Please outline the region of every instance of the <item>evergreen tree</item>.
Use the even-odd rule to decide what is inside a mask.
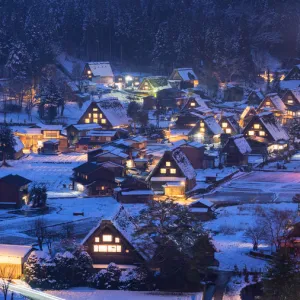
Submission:
[[[6,161],[6,159],[9,154],[13,154],[15,150],[14,149],[15,144],[16,146],[16,142],[13,134],[11,130],[8,126],[0,126],[0,152],[2,152],[2,157],[3,155],[2,161],[3,159],[1,166],[7,166],[8,168],[9,164]]]
[[[31,188],[30,193],[29,202],[33,208],[43,208],[46,206],[47,196],[47,189],[45,185],[35,185]]]

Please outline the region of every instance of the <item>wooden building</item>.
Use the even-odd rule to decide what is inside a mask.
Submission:
[[[169,109],[179,109],[180,105],[183,101],[184,97],[184,93],[180,90],[175,88],[164,88],[166,89],[161,89],[157,91],[156,96],[158,105],[159,105],[164,108]]]
[[[31,246],[18,245],[10,244],[11,245],[5,244],[0,244],[0,268],[4,273],[5,274],[1,273],[1,277],[3,278],[7,277],[11,279],[19,279],[23,275],[24,265],[30,255],[31,251],[33,250]]]
[[[283,118],[286,113],[286,106],[279,96],[279,95],[275,93],[270,93],[272,94],[267,94],[264,99],[259,106],[257,110],[259,112],[258,113],[266,111],[268,112],[272,112],[278,120],[282,121]]]
[[[18,136],[14,136],[15,144],[12,151],[10,153],[6,153],[6,159],[15,160],[17,160],[21,158],[24,154],[23,150],[24,148],[24,144],[23,144]],[[0,161],[4,160],[3,159],[3,153],[4,152],[0,151]]]
[[[288,105],[300,105],[300,87],[299,89],[287,90],[284,94],[282,98],[283,103],[287,106]]]
[[[90,123],[92,124],[73,124],[66,127],[68,141],[70,145],[74,145],[79,141],[81,137],[86,137],[88,132],[89,132],[92,130],[100,130],[102,127],[98,124]]]
[[[227,141],[227,142],[223,148],[222,148],[221,152],[223,159],[223,163],[227,166],[235,166],[248,165],[248,155],[250,154],[252,150],[249,144],[245,138],[242,134],[241,134],[230,137]]]
[[[295,65],[288,73],[285,77],[280,83],[280,86],[282,90],[298,89],[300,86],[300,65]]]
[[[107,167],[101,164],[98,164],[94,162],[87,162],[73,169],[73,174],[72,178],[73,185],[73,189],[85,193],[89,196],[94,196],[99,195],[97,196],[111,195],[113,194],[113,190],[117,185],[115,181],[115,176],[114,172]]]
[[[241,128],[244,128],[252,118],[253,116],[257,114],[255,108],[251,106],[247,106],[244,110],[240,116],[239,124]]]
[[[211,220],[214,216],[214,203],[210,202],[210,201],[203,198],[199,198],[199,196],[196,196],[188,199],[189,201],[193,201],[189,206],[190,211],[195,215],[202,221],[206,221]]]
[[[105,98],[98,101],[94,101],[90,103],[90,104],[86,110],[79,119],[78,124],[92,124],[90,123],[98,124],[105,130],[109,130],[119,128],[124,128],[128,127],[129,123],[128,116],[127,118],[127,113],[120,101],[116,98]]]
[[[188,159],[184,153],[178,148],[171,151],[166,151],[160,160],[155,167],[151,172],[147,178],[147,180],[150,184],[152,189],[159,192],[164,192],[165,195],[170,196],[184,196],[185,192],[191,190],[196,184],[196,173],[193,167]]]
[[[19,208],[23,205],[28,203],[29,197],[29,193],[28,186],[31,181],[23,177],[18,175],[13,175],[11,174],[0,178],[0,208]]]
[[[155,250],[155,245],[153,242],[153,247],[149,248],[150,247],[145,248],[139,239],[135,238],[134,234],[136,230],[136,225],[123,207],[122,206],[113,218],[105,219],[101,220],[97,227],[93,228],[83,240],[82,244],[91,257],[93,262],[93,267],[96,269],[102,269],[107,268],[108,264],[112,262],[116,263],[121,269],[125,269],[140,265],[151,260]],[[151,238],[148,236],[148,245]]]
[[[287,133],[284,129],[278,122],[274,116],[271,112],[265,112],[252,117],[252,118],[243,130],[243,134],[247,137],[251,139],[256,140],[268,144],[268,151],[271,152],[281,150],[288,150],[288,145],[289,137]]]
[[[239,124],[236,118],[236,115],[235,115],[231,113],[223,113],[220,118],[219,122],[218,122],[225,134],[231,135],[235,135],[240,133],[240,129]]]
[[[162,89],[170,88],[171,87],[168,82],[167,78],[163,76],[153,76],[149,77],[144,77],[138,88],[138,90],[142,91],[146,93],[155,97],[156,97],[158,91]]]
[[[83,75],[84,79],[85,78],[99,84],[112,85],[114,82],[114,75],[111,66],[109,62],[87,62],[84,68]]]
[[[188,97],[182,107],[182,111],[187,110],[195,110],[195,108],[198,112],[202,112],[202,114],[208,114],[212,113],[212,111],[207,105],[205,100],[199,97]]]
[[[168,80],[171,86],[180,89],[185,89],[192,88],[196,87],[199,83],[198,77],[197,76],[192,68],[176,68],[178,69],[174,69],[170,76]]]
[[[250,92],[247,99],[247,104],[250,106],[256,106],[256,107],[264,100],[264,96],[262,92],[259,90],[254,90]]]

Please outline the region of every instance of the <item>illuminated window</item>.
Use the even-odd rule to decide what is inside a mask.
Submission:
[[[111,137],[105,137],[106,142],[107,141],[111,141]]]
[[[171,168],[170,171],[171,174],[176,174],[176,169]]]
[[[265,136],[265,132],[263,131],[259,131],[259,135],[261,136]]]
[[[115,239],[115,243],[120,243],[120,238],[116,237]]]
[[[98,121],[98,119],[93,119],[93,123],[97,123]]]
[[[227,128],[228,124],[225,122],[223,123],[222,124],[222,128]]]
[[[105,187],[103,186],[101,186],[101,190],[105,190]]]
[[[161,174],[166,174],[166,169],[165,168],[161,168],[160,171]]]
[[[195,107],[195,103],[193,101],[190,105],[191,107]]]
[[[101,119],[101,124],[106,124],[106,119]]]
[[[200,128],[200,132],[203,133],[205,132],[205,128]]]
[[[93,108],[93,111],[96,112],[98,111],[98,108]]]
[[[103,116],[100,112],[99,117],[100,118],[104,117]]]
[[[202,127],[203,129],[205,125],[202,121],[200,124],[201,129]]]
[[[95,242],[100,242],[100,238],[99,237],[95,237]]]
[[[254,131],[249,131],[248,134],[249,136],[253,136],[254,135]]]
[[[90,74],[92,73],[91,70],[88,70],[87,73]]]
[[[103,242],[112,242],[112,235],[103,235],[102,238]]]
[[[90,114],[89,112],[88,117],[91,118],[91,113]]]
[[[171,162],[167,161],[166,164],[167,167],[170,167],[171,166]]]
[[[98,245],[94,245],[94,252],[99,252],[99,246]]]
[[[270,106],[271,105],[270,101],[266,101],[265,105],[268,106]]]
[[[99,245],[99,252],[107,252],[107,246],[105,245]]]
[[[226,128],[225,132],[228,134],[232,134],[230,133],[232,132],[230,128]]]
[[[86,124],[90,123],[90,119],[86,118],[85,121],[85,123],[88,123]]]
[[[119,245],[110,245],[106,246],[108,247],[108,252],[121,252],[121,246]]]
[[[98,118],[98,114],[97,113],[93,113],[93,118]]]
[[[130,250],[126,249],[126,253],[129,253],[129,251]]]
[[[260,127],[260,125],[258,124],[254,124],[254,129],[259,129]]]
[[[293,100],[288,100],[287,103],[289,104],[293,104]]]

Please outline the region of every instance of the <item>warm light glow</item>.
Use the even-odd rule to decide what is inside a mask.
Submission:
[[[265,132],[263,131],[259,131],[259,135],[261,136],[265,136]]]
[[[176,169],[172,168],[170,170],[170,174],[176,174]]]
[[[190,106],[195,107],[195,103],[193,101],[190,105]]]
[[[254,131],[249,131],[248,134],[249,136],[253,136],[255,134]]]
[[[95,242],[100,242],[100,238],[99,237],[95,237]]]
[[[115,239],[115,243],[120,243],[120,238],[116,237]]]
[[[93,111],[96,112],[98,111],[98,108],[93,108]]]
[[[106,242],[111,242],[112,240],[112,235],[103,235],[102,238],[103,241]]]
[[[170,167],[171,166],[171,162],[167,161],[166,164],[167,167]]]
[[[259,129],[260,127],[260,125],[258,124],[254,124],[254,129]]]
[[[125,80],[126,82],[133,81],[133,77],[129,75],[128,74],[125,78]]]
[[[266,101],[265,105],[266,103],[266,106],[270,106],[271,105],[270,101]]]
[[[226,128],[225,132],[227,133],[225,134],[231,134],[231,132],[232,132],[230,128]]]
[[[184,183],[186,182],[182,181],[179,183],[183,186],[186,184]]]
[[[222,128],[227,128],[228,124],[225,122],[222,123]]]
[[[106,119],[101,119],[101,124],[106,124]]]
[[[161,168],[160,171],[161,174],[166,174],[166,169],[165,168]]]
[[[88,69],[87,74],[91,75],[89,74],[92,74],[91,70],[89,70]]]
[[[86,124],[90,123],[90,119],[86,118],[85,121]]]
[[[205,128],[200,128],[200,132],[203,133],[205,132]]]

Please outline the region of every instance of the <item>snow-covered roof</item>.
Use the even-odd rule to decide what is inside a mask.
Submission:
[[[215,204],[210,201],[209,200],[198,197],[193,197],[187,200],[194,200],[189,206],[195,205],[196,203],[200,203],[208,207],[211,207]]]
[[[232,137],[231,138],[241,154],[247,154],[251,152],[252,150],[250,146],[245,138],[242,134],[237,135]]]
[[[20,258],[26,257],[25,256],[32,250],[32,246],[16,245],[0,244],[0,256],[21,257]]]
[[[40,135],[42,134],[41,129],[42,128],[35,128],[23,127],[19,126],[21,127],[12,127],[13,132],[16,133],[32,135]]]
[[[52,125],[39,123],[35,125],[41,128],[41,130],[48,130],[61,131],[63,130],[63,126],[61,125]]]
[[[280,85],[281,89],[289,89],[289,90],[298,88],[300,85],[300,80],[282,80],[281,82],[280,80]]]
[[[103,113],[106,117],[113,127],[124,126],[125,126],[129,125],[129,121],[127,115],[127,113],[120,101],[116,98],[108,98],[104,99],[100,99],[100,101],[96,102],[98,107]]]
[[[274,93],[266,95],[266,99],[268,97],[271,101],[276,109],[280,110],[280,111],[284,112],[286,111],[286,107],[282,100],[281,99],[278,95],[277,93]]]
[[[263,101],[264,97],[263,93],[259,90],[254,90],[250,92],[248,97],[253,93],[255,93],[258,97],[261,101],[262,99]]]
[[[236,116],[234,114],[225,112],[224,114],[223,112],[223,116],[226,120],[236,132],[239,132],[240,128],[239,129],[239,125],[236,119]]]
[[[89,62],[87,63],[90,69],[93,74],[93,76],[112,77],[114,76],[111,66],[109,62]]]
[[[300,105],[300,88],[296,89],[291,90],[292,93],[297,100]]]
[[[77,124],[69,125],[68,127],[72,126],[79,131],[85,130],[100,129],[102,128],[99,124],[93,123],[89,124]]]
[[[253,112],[256,112],[254,107],[250,106],[247,106],[242,113],[240,117],[240,119],[244,119],[252,109]]]
[[[14,136],[14,139],[16,143],[14,146],[15,153],[16,152],[17,152],[21,151],[24,147],[24,145],[18,136]]]
[[[222,129],[213,116],[207,116],[202,118],[203,121],[212,132],[215,135],[222,134],[223,132],[223,130]]]
[[[175,71],[177,70],[179,74],[183,81],[196,80],[198,79],[196,74],[195,73],[192,68],[180,68],[173,70]]]
[[[265,112],[258,115],[258,116],[263,124],[271,135],[275,141],[282,139],[284,140],[288,140],[289,138],[288,134],[287,133],[277,121],[273,115],[273,114],[269,112]]]
[[[124,195],[154,195],[153,191],[151,190],[133,190],[131,191],[122,191],[121,194]]]
[[[172,156],[173,158],[184,175],[185,176],[189,179],[195,178],[196,177],[196,173],[193,167],[190,162],[186,156],[180,149],[181,148],[178,148],[173,151],[172,152]]]
[[[87,135],[88,136],[103,137],[101,136],[107,137],[111,137],[116,136],[114,135],[118,132],[117,131],[101,130],[92,130],[88,132]]]

